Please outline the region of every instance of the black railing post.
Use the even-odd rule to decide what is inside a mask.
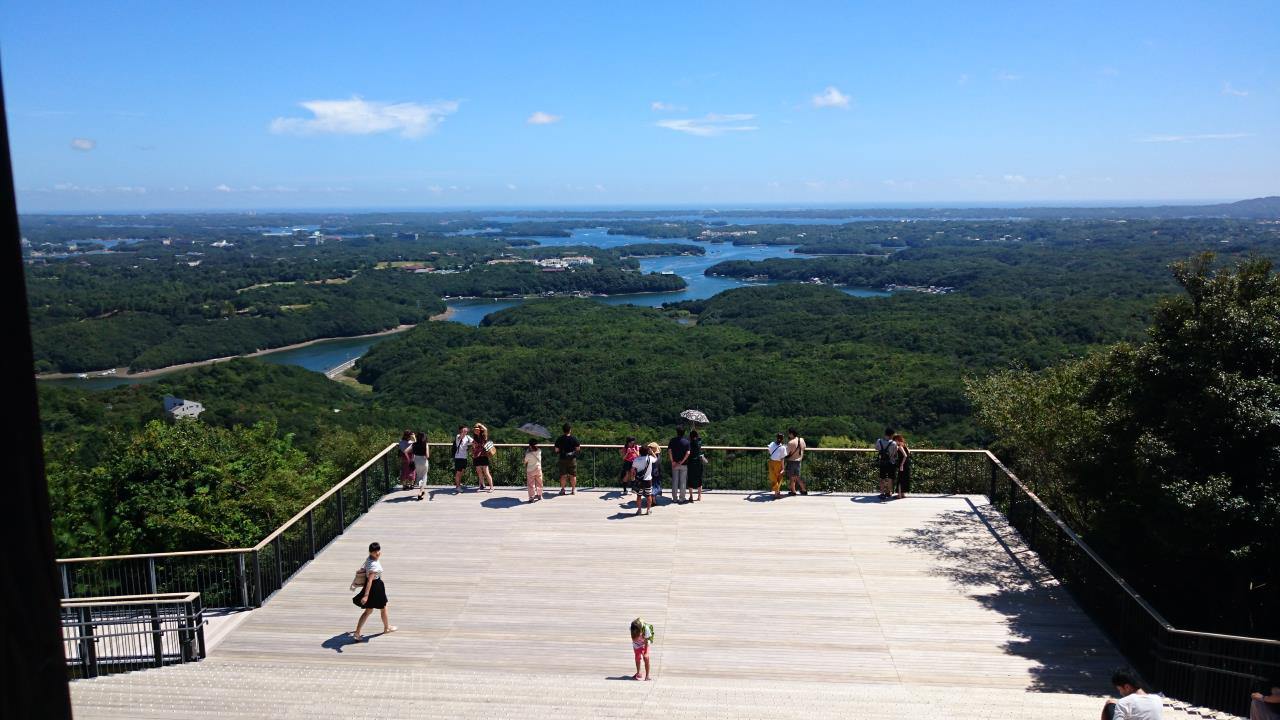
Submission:
[[[277,573],[277,580],[276,589],[282,588],[285,581],[283,570],[283,562],[281,550],[281,536],[278,535],[273,541],[273,548]]]
[[[162,667],[164,664],[164,642],[159,615],[159,603],[154,603],[149,606],[149,613],[151,617],[151,623],[153,644],[154,662],[154,667]]]
[[[261,607],[263,604],[263,588],[260,553],[256,548],[253,552],[253,565],[255,580],[255,607]]]
[[[310,545],[310,556],[312,560],[316,557],[316,538],[314,520],[314,510],[309,510],[307,516],[307,528]]]
[[[90,678],[97,677],[96,641],[94,637],[92,619],[92,608],[86,605],[76,609],[80,624],[81,652],[81,659],[83,667],[83,677]]]
[[[990,467],[989,494],[989,504],[996,507],[997,477],[997,473],[998,467],[994,459],[989,456],[987,457]]]
[[[236,560],[237,583],[240,589],[241,607],[249,607],[249,595],[248,580],[245,567],[244,553],[237,553]]]
[[[62,587],[62,598],[70,598],[70,587],[68,567],[67,564],[59,564],[59,568]]]
[[[158,594],[158,587],[156,571],[156,565],[154,556],[147,559],[148,571],[149,594]]]
[[[336,494],[337,495],[338,515],[338,527],[337,534],[342,535],[345,531],[345,505],[344,496],[345,486],[339,488]]]
[[[363,505],[363,512],[368,512],[370,505],[369,501],[368,482],[368,473],[361,473],[361,485]]]

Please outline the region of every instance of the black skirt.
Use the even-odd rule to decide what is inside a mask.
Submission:
[[[363,609],[381,609],[385,608],[388,602],[384,584],[381,578],[377,578],[373,582],[369,592],[368,602],[362,605],[361,600],[364,594],[364,590],[362,588],[352,599],[353,604]]]

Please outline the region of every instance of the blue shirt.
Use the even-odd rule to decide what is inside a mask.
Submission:
[[[691,448],[688,438],[678,436],[672,439],[668,445],[668,449],[675,462],[687,462],[688,458],[686,457],[689,453]]]

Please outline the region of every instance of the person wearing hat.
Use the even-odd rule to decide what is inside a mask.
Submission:
[[[651,442],[642,447],[642,452],[631,462],[634,473],[634,485],[636,493],[636,515],[640,515],[643,508],[646,514],[650,514],[653,506],[653,498],[652,485],[657,482],[659,477],[658,470],[659,461],[658,457],[659,447],[656,442]]]

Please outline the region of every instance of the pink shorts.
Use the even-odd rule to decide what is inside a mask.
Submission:
[[[638,661],[645,657],[647,657],[648,653],[648,647],[637,649],[633,648],[634,655],[636,660]]]

